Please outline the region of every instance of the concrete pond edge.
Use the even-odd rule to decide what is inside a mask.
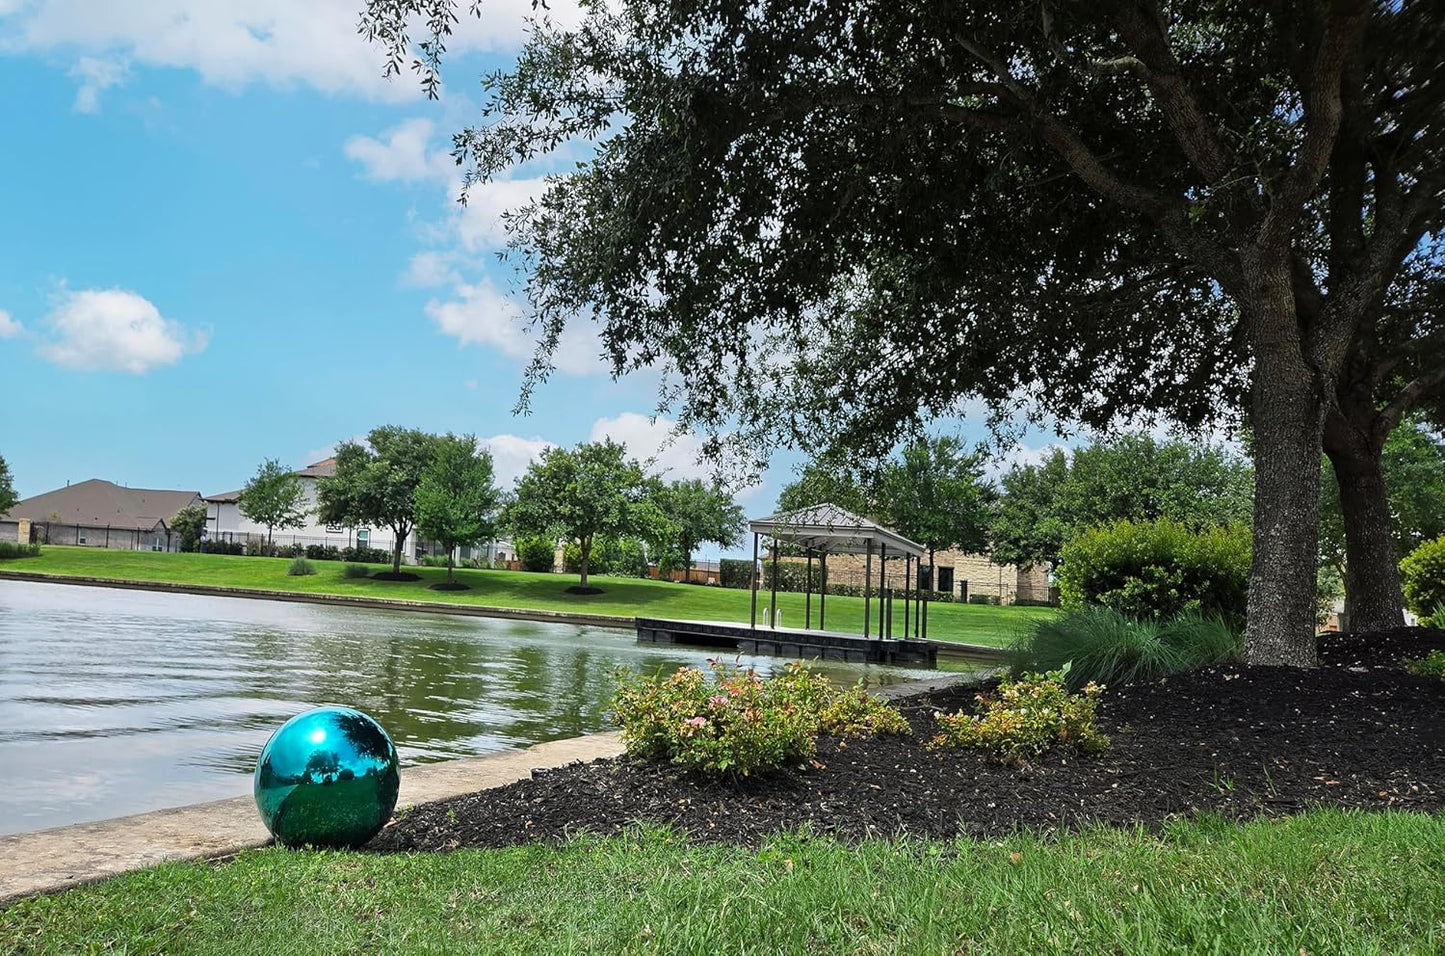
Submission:
[[[23,897],[57,892],[172,861],[224,858],[272,842],[256,810],[250,795],[0,837],[0,910]],[[403,768],[398,810],[502,786],[529,778],[534,771],[623,755],[624,749],[619,732],[606,732],[540,743],[524,748]],[[958,673],[877,688],[876,693],[891,699],[938,691],[960,684],[980,681],[981,674]]]

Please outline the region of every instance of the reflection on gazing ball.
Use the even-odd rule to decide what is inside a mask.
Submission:
[[[352,848],[362,846],[388,822],[397,800],[399,782],[398,757],[391,739],[376,721],[360,711],[340,706],[322,706],[294,716],[273,733],[263,749],[254,774],[254,794],[262,820],[277,840],[288,846]]]

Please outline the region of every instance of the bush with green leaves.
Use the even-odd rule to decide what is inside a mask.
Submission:
[[[312,545],[305,546],[305,557],[312,560],[341,561],[341,550],[338,546],[326,545]]]
[[[1437,650],[1430,651],[1424,658],[1404,660],[1404,664],[1407,671],[1418,676],[1435,678],[1445,682],[1445,650]]]
[[[366,564],[348,563],[343,568],[343,578],[348,579],[360,579],[369,577],[371,570]]]
[[[1007,762],[1041,755],[1055,747],[1064,747],[1088,754],[1098,753],[1108,748],[1110,740],[1096,727],[1096,708],[1104,687],[1093,683],[1084,685],[1080,693],[1071,694],[1066,686],[1064,671],[1056,671],[1045,674],[1025,674],[1016,679],[1002,681],[994,692],[976,695],[978,713],[936,714],[939,730],[928,744],[929,749],[982,749]]]
[[[1222,617],[1189,612],[1165,621],[1132,618],[1106,607],[1091,607],[1029,622],[1009,649],[1012,674],[1067,671],[1066,684],[1075,691],[1091,681],[1115,687],[1140,680],[1150,680],[1212,664],[1238,660],[1242,649],[1242,634]]]
[[[513,539],[513,544],[518,562],[521,570],[531,572],[550,572],[554,570],[556,541],[543,536],[520,536]]]
[[[1064,544],[1057,574],[1062,606],[1073,609],[1100,604],[1136,619],[1169,619],[1190,611],[1224,617],[1237,624],[1244,620],[1251,556],[1251,536],[1247,527],[1232,525],[1198,530],[1168,519],[1145,522],[1123,521],[1085,531]]]
[[[750,589],[755,571],[755,563],[750,559],[736,559],[722,558],[719,563],[719,579],[722,587],[737,589]]]
[[[303,556],[296,556],[291,562],[287,570],[287,574],[291,576],[304,576],[313,575],[317,572],[311,562]]]
[[[6,541],[0,541],[0,560],[14,559],[39,556],[41,552],[40,545],[36,543],[21,544],[16,542]]]
[[[1420,544],[1400,564],[1406,606],[1420,618],[1421,625],[1445,628],[1445,536]]]
[[[358,545],[341,549],[340,557],[343,561],[368,564],[389,564],[391,560],[391,554],[388,550]]]
[[[825,732],[844,737],[878,733],[908,733],[908,725],[892,706],[858,688],[842,693],[835,691],[825,677],[794,661],[766,679],[753,670],[713,659],[709,672],[686,667],[667,677],[647,677],[621,671],[611,706],[629,755],[662,760],[708,776],[739,778],[790,767],[804,767],[815,753],[818,733]]]

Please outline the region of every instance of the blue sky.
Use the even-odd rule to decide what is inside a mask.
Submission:
[[[355,35],[357,0],[0,0],[0,97],[9,147],[0,151],[0,346],[7,394],[0,404],[0,447],[24,496],[88,477],[213,493],[239,486],[266,456],[302,466],[333,444],[384,422],[475,434],[489,441],[504,479],[516,474],[546,441],[565,445],[610,434],[676,477],[704,473],[687,438],[658,453],[668,422],[650,422],[655,383],[646,377],[614,383],[603,373],[586,326],[564,339],[557,373],[536,395],[530,417],[511,415],[531,345],[496,250],[501,243],[498,214],[537,187],[528,174],[473,194],[465,211],[456,205],[456,172],[444,154],[450,132],[476,117],[476,78],[515,49],[528,0],[492,0],[481,23],[464,23],[447,66],[448,91],[441,102],[426,102],[411,79],[382,80],[380,54]],[[784,453],[761,486],[742,498],[750,513],[767,510],[797,459]]]

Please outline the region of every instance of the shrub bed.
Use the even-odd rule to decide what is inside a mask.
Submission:
[[[819,732],[842,736],[908,733],[908,723],[890,705],[860,688],[844,693],[835,692],[826,678],[793,661],[773,677],[760,678],[754,670],[713,660],[708,674],[697,668],[683,668],[666,678],[620,673],[611,707],[630,755],[668,762],[708,776],[741,778],[789,767],[804,767],[815,752]]]
[[[1025,674],[1014,680],[1002,681],[995,692],[977,695],[978,714],[962,712],[936,714],[940,732],[929,742],[930,749],[976,748],[986,751],[1006,761],[1040,755],[1055,747],[1068,747],[1083,753],[1098,753],[1108,748],[1110,739],[1097,729],[1095,712],[1104,687],[1091,682],[1084,685],[1079,694],[1070,694],[1065,685],[1063,670],[1045,674]]]
[[[21,544],[17,542],[0,541],[0,560],[16,559],[41,556],[41,546],[37,543],[31,543]]]

